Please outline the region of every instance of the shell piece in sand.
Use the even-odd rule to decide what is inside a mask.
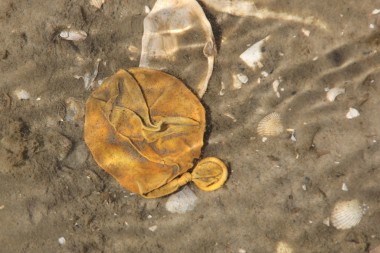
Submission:
[[[86,39],[87,38],[87,34],[85,31],[73,29],[63,29],[59,34],[59,36],[63,39],[73,41],[82,41]]]
[[[169,212],[174,213],[181,213],[181,214],[185,213],[194,209],[196,205],[198,200],[197,196],[193,193],[189,187],[185,186],[182,190],[170,196],[168,200],[165,205],[166,208]]]
[[[336,88],[329,89],[327,93],[326,92],[326,97],[328,101],[333,102],[338,95],[346,93],[345,92],[345,88],[344,88],[334,87]]]
[[[278,113],[274,112],[266,116],[260,121],[258,125],[257,132],[260,136],[276,136],[281,134],[284,130],[280,115]]]
[[[281,241],[277,243],[276,252],[277,253],[293,253],[293,249],[292,248],[287,242]]]
[[[181,79],[202,98],[207,88],[208,82],[211,76],[216,52],[215,44],[211,26],[198,2],[194,0],[157,0],[151,11],[144,20],[144,32],[142,40],[142,46],[141,57],[139,66],[161,70],[171,73]]]
[[[104,3],[106,1],[104,0],[90,0],[90,5],[94,6],[95,8],[100,9]]]
[[[338,229],[349,229],[357,225],[360,221],[363,215],[363,211],[362,206],[358,200],[354,199],[355,200],[345,201],[341,201],[335,204],[334,208],[331,215],[331,221],[333,226]]]
[[[257,42],[244,51],[240,56],[241,61],[242,60],[250,67],[254,70],[259,66],[259,63],[262,58],[262,48],[264,44],[270,37],[271,36],[268,36],[263,39]]]
[[[346,115],[347,120],[348,119],[352,119],[357,117],[361,115],[360,114],[358,110],[354,108],[349,108],[349,110]]]

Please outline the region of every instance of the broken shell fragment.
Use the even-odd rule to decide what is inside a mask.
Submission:
[[[242,60],[250,67],[254,70],[257,68],[262,58],[262,48],[264,44],[264,42],[268,40],[271,37],[269,36],[268,36],[263,39],[257,42],[250,47],[246,50],[240,55],[240,59]]]
[[[349,108],[349,110],[346,115],[347,120],[348,119],[352,119],[357,117],[361,115],[360,114],[358,110],[354,108]]]
[[[345,88],[336,88],[338,87],[330,89],[329,89],[326,95],[327,100],[331,102],[333,102],[338,95],[346,93],[345,92]]]
[[[192,211],[195,207],[198,199],[196,195],[191,191],[189,187],[185,186],[182,190],[170,196],[165,206],[168,211],[172,213],[185,213],[189,211]]]
[[[104,0],[90,0],[90,5],[94,6],[95,8],[100,9],[104,3],[106,1]]]
[[[66,110],[65,121],[76,121],[82,119],[84,115],[84,108],[83,103],[76,99],[72,97],[69,97],[66,101]]]
[[[284,130],[280,115],[278,113],[274,112],[264,117],[259,123],[257,129],[257,133],[261,136],[277,136],[281,134]]]
[[[287,243],[283,241],[281,241],[277,243],[276,252],[277,253],[293,253],[293,250],[291,246]]]
[[[329,227],[330,225],[330,217],[325,217],[327,218],[323,219],[323,224]]]
[[[234,74],[232,75],[233,81],[233,89],[241,89],[243,83],[244,84],[248,82],[248,77],[245,75],[241,73],[237,73],[239,74]]]
[[[362,206],[358,200],[354,199],[355,200],[345,201],[340,201],[337,203],[335,205],[331,215],[331,222],[334,227],[338,229],[349,229],[357,225],[361,220],[363,215],[363,211]]]
[[[29,92],[25,91],[27,90],[21,89],[17,89],[14,91],[14,95],[20,100],[26,100],[30,99],[30,95]]]
[[[86,39],[87,35],[87,33],[81,30],[69,29],[64,29],[66,30],[62,30],[59,35],[62,39],[73,41],[81,41]]]
[[[239,73],[235,76],[237,76],[237,78],[242,84],[246,84],[247,83],[249,79],[248,78],[245,74]]]

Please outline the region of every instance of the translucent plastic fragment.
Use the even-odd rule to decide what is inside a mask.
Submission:
[[[198,2],[194,0],[158,0],[153,7],[151,11],[144,20],[144,32],[142,40],[142,46],[141,57],[139,66],[161,70],[170,73],[184,81],[199,97],[203,96],[207,88],[208,82],[211,76],[216,52],[214,37],[211,26]]]

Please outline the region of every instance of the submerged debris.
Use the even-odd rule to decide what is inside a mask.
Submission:
[[[139,66],[172,72],[181,73],[179,78],[189,80],[187,84],[196,91],[199,97],[203,96],[207,88],[208,82],[213,71],[214,59],[216,52],[214,37],[211,26],[198,2],[194,0],[157,0],[152,9],[144,20],[144,32],[142,40],[142,45],[140,62]],[[200,55],[200,52],[206,58],[192,59],[190,63],[186,57],[181,57],[181,55]],[[184,36],[190,39],[184,40]],[[195,76],[194,77],[194,73],[199,73]],[[196,36],[189,35],[196,34]]]

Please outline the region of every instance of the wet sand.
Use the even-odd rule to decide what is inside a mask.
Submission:
[[[325,27],[275,18],[239,17],[221,13],[203,6],[213,28],[218,50],[213,74],[202,102],[207,109],[209,125],[202,156],[217,156],[228,164],[231,173],[224,187],[214,192],[203,192],[190,185],[198,200],[195,209],[184,214],[169,213],[165,207],[168,197],[150,200],[129,193],[95,163],[83,139],[83,117],[73,121],[67,118],[67,98],[74,98],[82,107],[91,91],[85,89],[83,80],[75,78],[93,70],[97,59],[101,59],[97,81],[109,76],[119,69],[138,66],[146,4],[151,8],[155,1],[107,1],[99,11],[86,1],[57,1],[53,3],[42,0],[23,1],[3,0],[0,4],[0,70],[0,238],[1,252],[275,252],[279,242],[285,242],[296,252],[337,252],[351,253],[366,252],[380,245],[380,132],[380,52],[379,14],[371,14],[380,4],[375,1],[284,1],[257,1],[256,8],[303,17],[311,17],[324,23]],[[348,230],[339,230],[323,223],[337,201],[357,199],[369,208],[358,225]],[[294,138],[286,131],[278,137],[270,137],[265,141],[255,132],[259,121],[273,111],[280,114],[286,129],[294,129]],[[270,35],[264,49],[261,69],[252,70],[238,57],[248,46]],[[89,36],[83,41],[73,42],[59,39],[59,31],[68,26],[86,31]],[[346,88],[332,103],[326,99],[326,90],[334,87]],[[232,74],[245,74],[249,80],[239,88],[234,86]],[[29,99],[19,100],[14,93],[21,88],[31,94]],[[345,117],[350,108],[358,109],[360,115],[352,120]],[[280,80],[278,95],[274,91],[272,85],[275,80]],[[57,240],[62,237],[66,240],[62,246]],[[344,182],[349,191],[341,190]]]

